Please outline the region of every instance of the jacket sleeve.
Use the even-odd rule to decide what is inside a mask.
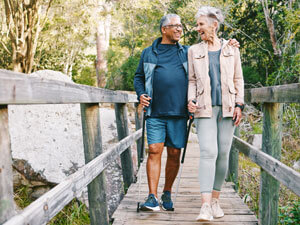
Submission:
[[[236,96],[235,101],[244,104],[244,82],[242,68],[241,63],[240,52],[238,48],[235,48],[235,57],[234,61],[235,65],[234,66],[234,83],[236,92]]]
[[[189,48],[188,53],[188,72],[189,76],[188,93],[188,103],[191,100],[196,99],[196,92],[197,88],[196,83],[196,77],[194,69],[193,58],[193,53],[192,48]]]
[[[145,90],[145,77],[144,68],[143,63],[144,65],[144,60],[145,50],[144,50],[141,55],[141,57],[139,63],[139,64],[135,73],[134,80],[134,87],[139,101],[139,99],[141,95],[146,93]]]

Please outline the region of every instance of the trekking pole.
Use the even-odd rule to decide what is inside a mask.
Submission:
[[[185,145],[182,156],[181,161],[179,173],[176,189],[174,201],[174,207],[175,209],[176,200],[178,192],[180,182],[183,166],[184,161],[185,157],[186,150],[191,126],[194,120],[194,113],[190,113],[189,116],[189,123],[187,131],[187,135]],[[196,104],[196,101],[195,100],[191,101],[195,104]]]
[[[146,113],[146,109],[144,106],[143,113],[143,117],[142,134],[141,146],[140,161],[140,167],[139,176],[138,180],[139,178],[138,189],[139,189],[138,192],[138,197],[137,208],[137,212],[139,212],[140,208],[140,191],[141,179],[142,169],[142,165],[144,158],[144,145],[145,127]]]

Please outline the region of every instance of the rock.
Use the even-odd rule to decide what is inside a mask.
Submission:
[[[30,74],[30,76],[38,77],[40,78],[44,78],[52,80],[64,81],[65,82],[74,83],[71,78],[63,73],[58,71],[46,70],[41,70]]]
[[[9,127],[11,139],[12,155],[14,164],[15,174],[14,178],[15,184],[24,184],[33,187],[33,193],[34,197],[38,197],[47,191],[50,187],[61,182],[68,176],[76,171],[85,164],[83,146],[80,104],[48,104],[46,105],[9,105],[8,109],[9,117]],[[109,204],[109,214],[111,215],[123,196],[122,175],[120,159],[119,158],[114,162],[112,162],[106,170],[107,196],[107,200]],[[101,130],[102,136],[103,148],[104,152],[114,144],[118,142],[114,108],[109,104],[101,104],[100,113]],[[54,79],[66,82],[73,82],[69,77],[59,72],[45,70],[47,71],[39,71],[30,75],[48,79]],[[87,192],[77,194],[87,203]],[[136,145],[132,149],[134,163],[136,164]]]
[[[300,170],[300,160],[296,161],[293,165],[293,169],[298,170]]]
[[[263,148],[262,147],[262,134],[253,134],[255,135],[250,135],[247,141],[250,144],[259,149]]]

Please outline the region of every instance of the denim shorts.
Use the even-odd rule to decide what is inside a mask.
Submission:
[[[165,146],[169,147],[178,148],[176,149],[184,148],[186,139],[187,127],[187,118],[176,118],[166,117],[154,118],[150,117],[146,119],[147,137],[148,144],[160,143],[164,143]]]

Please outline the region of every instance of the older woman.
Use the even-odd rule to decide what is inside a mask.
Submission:
[[[219,26],[224,20],[222,13],[219,9],[212,7],[201,7],[196,14],[197,26],[197,30],[201,37],[202,42],[191,46],[188,52],[189,72],[188,108],[190,112],[194,113],[200,149],[199,176],[202,204],[200,213],[196,220],[201,221],[209,221],[215,218],[223,217],[224,215],[219,203],[219,199],[221,187],[224,182],[227,171],[229,155],[231,145],[234,131],[234,125],[238,126],[241,120],[244,101],[244,86],[239,49],[229,45],[227,40],[222,39],[217,36]],[[191,101],[196,99],[196,105]]]

